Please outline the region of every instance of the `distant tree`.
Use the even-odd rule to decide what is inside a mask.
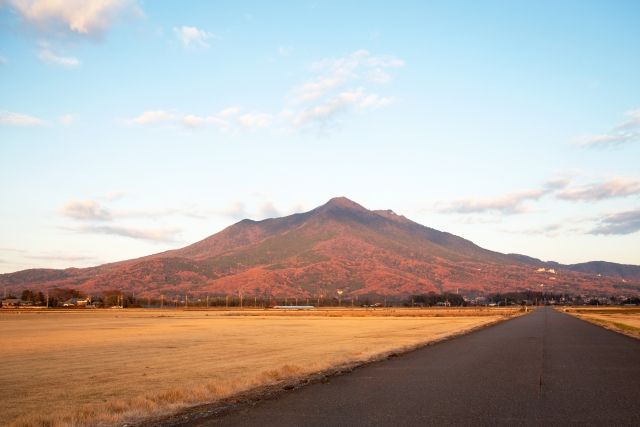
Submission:
[[[25,301],[34,302],[35,302],[35,298],[34,293],[30,290],[26,289],[22,292],[21,296],[21,300]]]

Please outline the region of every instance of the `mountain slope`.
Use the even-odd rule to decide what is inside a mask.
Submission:
[[[640,273],[632,268],[611,263],[588,263],[569,266],[544,262],[527,256],[514,254],[507,255],[485,249],[463,238],[423,226],[391,211],[371,211],[346,198],[334,198],[324,205],[308,212],[261,221],[243,220],[213,235],[186,247],[140,258],[83,269],[49,270],[32,270],[0,275],[0,284],[17,288],[67,286],[93,293],[116,289],[152,296],[190,293],[197,294],[229,294],[295,296],[334,295],[339,288],[349,295],[404,295],[426,292],[459,291],[466,294],[479,294],[528,289],[540,289],[541,284],[557,292],[621,293],[640,291]]]

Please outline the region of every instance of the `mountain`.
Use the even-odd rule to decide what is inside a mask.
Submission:
[[[389,210],[372,211],[344,197],[338,197],[313,210],[284,217],[256,221],[245,219],[213,235],[186,247],[135,259],[88,268],[73,268],[61,270],[35,269],[0,275],[0,284],[13,290],[70,287],[89,293],[98,293],[116,289],[145,296],[196,294],[231,294],[309,297],[321,294],[334,296],[339,288],[347,295],[369,295],[404,296],[417,293],[450,291],[473,295],[520,290],[539,290],[541,283],[547,291],[572,293],[623,294],[640,293],[640,267],[600,262],[566,265],[515,254],[504,254],[488,250],[458,236],[423,226]]]

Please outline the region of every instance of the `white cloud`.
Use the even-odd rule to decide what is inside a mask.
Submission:
[[[23,114],[7,111],[0,111],[0,125],[5,125],[25,127],[39,126],[43,126],[49,123],[44,120],[31,116]]]
[[[97,202],[93,200],[77,200],[73,201],[70,201],[61,208],[60,213],[64,216],[78,220],[89,221],[108,221],[112,219],[112,215],[110,211],[102,206]]]
[[[297,127],[309,125],[318,125],[322,127],[335,118],[336,115],[349,109],[359,110],[379,108],[389,104],[394,100],[390,97],[383,97],[376,94],[366,94],[362,88],[356,89],[339,93],[324,102],[307,107],[297,112],[287,112],[285,115],[290,118],[291,122]]]
[[[62,261],[86,261],[95,259],[95,257],[81,254],[66,254],[50,252],[43,253],[30,255],[25,255],[26,258],[34,259],[39,260]]]
[[[237,120],[240,126],[246,129],[250,129],[265,128],[270,124],[271,118],[270,114],[262,113],[249,113],[239,116]]]
[[[629,118],[624,122],[615,128],[617,129],[625,129],[640,128],[640,108],[635,110],[631,110],[624,113]]]
[[[389,83],[393,77],[384,69],[403,67],[405,62],[395,57],[382,57],[372,56],[367,50],[361,49],[343,57],[337,58],[325,58],[312,64],[310,68],[317,76],[294,89],[294,101],[299,102],[305,102],[314,100],[326,95],[331,91],[353,82],[362,81],[377,83]]]
[[[390,82],[392,78],[391,74],[381,69],[374,69],[366,73],[366,79],[372,82],[382,84]]]
[[[364,97],[358,104],[359,107],[364,108],[379,108],[388,105],[393,102],[394,98],[392,97],[383,97],[376,94],[369,94]]]
[[[277,209],[274,206],[272,202],[266,202],[260,207],[259,214],[261,218],[276,218],[282,216],[281,212]]]
[[[337,120],[338,114],[346,112],[364,112],[384,107],[392,103],[396,98],[372,92],[367,88],[372,83],[385,83],[391,80],[391,75],[384,70],[404,66],[404,61],[390,56],[374,56],[365,50],[359,50],[344,57],[326,59],[313,63],[310,68],[315,75],[313,78],[293,88],[290,93],[294,94],[294,102],[282,110],[280,114],[261,111],[253,111],[242,113],[240,107],[232,106],[223,109],[217,113],[208,115],[174,113],[164,110],[145,111],[139,116],[128,119],[125,123],[140,125],[167,122],[190,129],[200,129],[211,125],[223,131],[242,129],[247,130],[256,129],[277,128],[285,130],[291,129],[308,128],[324,131]],[[193,36],[185,40],[186,45],[199,37],[201,30],[193,28],[187,32]],[[358,82],[357,86],[350,84]]]
[[[640,231],[640,209],[621,212],[606,216],[600,220],[599,224],[595,228],[590,231],[590,234],[621,235],[631,234]]]
[[[222,211],[223,214],[230,217],[234,219],[242,219],[247,217],[248,215],[245,204],[241,202],[236,201]]]
[[[5,57],[1,55],[0,56],[0,65],[4,65],[8,63],[8,59]]]
[[[164,110],[155,110],[143,112],[141,115],[125,120],[126,123],[132,125],[146,125],[164,122],[179,125],[192,130],[203,128],[208,126],[212,126],[224,131],[234,128],[253,129],[266,128],[271,124],[272,118],[270,114],[262,112],[253,112],[240,115],[240,108],[236,107],[227,107],[215,114],[202,116],[202,115],[172,113]]]
[[[76,57],[68,56],[62,56],[57,54],[49,48],[41,48],[38,53],[38,58],[42,61],[49,64],[62,66],[68,68],[72,68],[77,66],[81,63]]]
[[[517,192],[491,198],[478,198],[462,199],[446,204],[437,210],[444,213],[465,213],[492,212],[504,214],[514,214],[527,212],[528,208],[523,203],[530,200],[537,200],[548,192],[542,189],[536,190],[529,190]]]
[[[391,69],[404,66],[404,61],[391,56],[374,56],[369,51],[361,49],[343,57],[335,58],[327,58],[314,62],[309,69],[315,76],[292,89],[291,105],[283,112],[283,116],[295,127],[314,127],[322,131],[326,130],[337,118],[341,114],[352,111],[372,110],[386,106],[393,102],[394,98],[373,93],[370,89],[371,84],[382,84],[389,83],[393,78],[390,72]]]
[[[126,124],[127,123],[131,125],[145,125],[154,123],[170,121],[175,120],[176,115],[170,112],[163,110],[153,110],[151,111],[145,111],[140,115],[136,117],[126,120]]]
[[[116,19],[125,13],[141,13],[135,1],[131,0],[4,0],[10,5],[21,15],[24,21],[42,31],[57,33],[64,31],[84,36],[98,36],[108,30]]]
[[[156,242],[175,242],[175,236],[181,231],[176,228],[156,228],[152,229],[144,228],[129,227],[110,225],[84,225],[82,226],[71,229],[75,231],[84,233],[101,234],[114,235],[149,241]]]
[[[176,36],[182,43],[184,47],[189,48],[194,47],[209,48],[209,41],[214,38],[215,38],[215,34],[197,28],[192,26],[183,26],[179,27],[174,27],[174,32]]]
[[[602,182],[598,182],[575,188],[569,188],[556,194],[558,198],[566,200],[579,201],[592,201],[629,196],[633,195],[640,194],[640,181],[619,177]]]
[[[611,147],[633,142],[640,141],[640,109],[624,112],[628,119],[619,125],[615,127],[609,132],[603,134],[587,135],[579,137],[574,140],[574,144],[585,147],[601,148],[602,147]]]
[[[588,135],[579,137],[574,140],[574,144],[585,147],[610,147],[640,140],[640,132],[615,132],[613,133],[595,135]]]
[[[65,126],[69,126],[76,122],[77,118],[77,116],[73,114],[67,114],[60,116],[58,119],[59,123]]]
[[[240,108],[236,107],[228,107],[220,111],[219,115],[224,118],[226,118],[234,116],[238,114],[241,110]]]
[[[443,213],[460,213],[464,214],[473,213],[483,213],[518,214],[530,211],[530,209],[525,203],[529,201],[536,201],[545,196],[553,194],[569,185],[570,181],[568,178],[557,178],[546,182],[539,188],[514,192],[494,197],[484,198],[474,198],[462,199],[444,204],[440,204],[437,210]]]
[[[181,118],[181,122],[185,127],[193,129],[203,127],[209,125],[213,125],[223,129],[229,128],[229,123],[224,119],[216,115],[204,116],[190,115],[186,115]]]
[[[126,196],[126,191],[122,190],[114,190],[109,192],[104,195],[104,199],[108,200],[109,201],[114,201],[119,200]]]

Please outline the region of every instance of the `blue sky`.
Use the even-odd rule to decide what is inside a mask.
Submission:
[[[0,193],[0,273],[35,267],[86,266],[140,256],[193,243],[245,217],[260,219],[311,209],[336,196],[347,196],[370,209],[392,209],[422,224],[466,237],[486,248],[566,262],[598,260],[640,264],[640,25],[640,4],[635,1],[373,2],[366,9],[358,2],[199,2],[0,0]]]

